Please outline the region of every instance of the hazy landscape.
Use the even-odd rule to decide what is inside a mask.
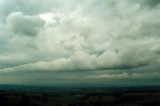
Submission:
[[[45,87],[25,86],[16,86],[2,85],[4,86],[0,86],[0,106],[160,106],[160,86],[152,86],[132,87],[105,87],[87,88],[89,87],[83,88],[72,88],[50,87]]]

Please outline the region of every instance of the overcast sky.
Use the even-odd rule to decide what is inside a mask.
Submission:
[[[160,0],[0,0],[0,84],[29,84],[42,85],[87,84],[124,85],[157,85],[160,80]]]

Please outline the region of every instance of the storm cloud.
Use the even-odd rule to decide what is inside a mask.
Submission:
[[[24,13],[18,12],[13,12],[15,13],[11,13],[7,18],[7,23],[11,30],[17,34],[19,34],[29,36],[35,36],[39,33],[40,29],[42,29],[45,22],[41,19],[38,17],[30,16],[26,16],[22,14]]]
[[[63,81],[68,80],[72,83],[90,81],[92,80],[96,82],[100,79],[103,83],[108,80],[112,83],[112,80],[120,79],[124,80],[127,79],[133,80],[142,79],[145,84],[149,79],[152,83],[156,79],[160,79],[159,73],[160,57],[160,30],[159,32],[160,24],[159,18],[160,16],[160,0],[118,0],[87,0],[83,1],[79,0],[53,0],[55,1],[48,0],[44,1],[40,0],[13,0],[0,0],[0,51],[0,83],[23,83],[27,84],[34,83],[40,84],[40,82],[52,84],[59,80]],[[47,76],[42,79],[43,75]]]

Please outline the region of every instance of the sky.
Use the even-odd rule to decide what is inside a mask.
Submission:
[[[160,0],[0,0],[0,84],[17,84],[40,85],[74,85],[82,84],[86,85],[90,84],[95,85],[152,85],[159,85],[160,77]]]

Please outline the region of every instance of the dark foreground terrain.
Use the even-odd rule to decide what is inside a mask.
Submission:
[[[41,88],[35,87],[15,86],[14,87],[8,86],[0,86],[0,106],[160,106],[160,87],[120,87],[114,88],[116,87],[104,88],[62,88],[49,88],[39,87]]]

